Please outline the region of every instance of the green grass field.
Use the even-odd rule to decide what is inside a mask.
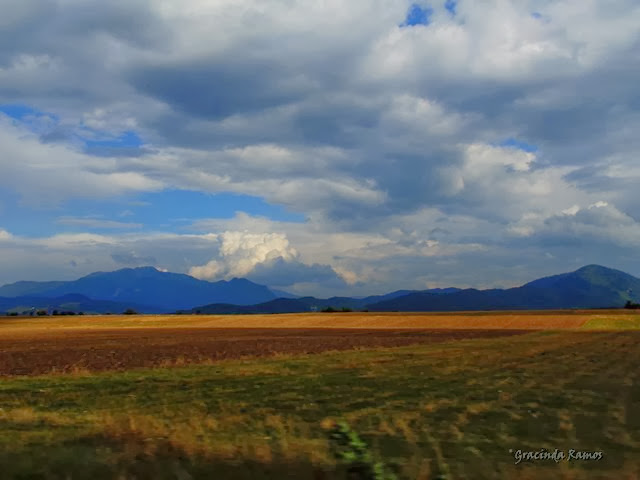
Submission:
[[[336,459],[328,430],[335,420],[345,420],[364,441],[373,458],[382,461],[398,479],[550,479],[640,479],[640,333],[627,323],[626,330],[608,331],[579,330],[534,332],[512,337],[470,340],[408,347],[268,358],[130,371],[4,378],[0,382],[0,479],[238,479],[289,478],[304,479],[371,478],[346,475],[347,464]],[[542,450],[603,452],[601,460],[535,460],[516,463],[515,452]]]

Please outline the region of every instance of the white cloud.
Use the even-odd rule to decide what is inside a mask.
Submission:
[[[633,248],[640,244],[640,222],[613,205],[605,201],[598,201],[585,207],[575,205],[550,215],[540,215],[522,219],[509,227],[513,234],[525,237],[532,237],[533,241],[543,244],[553,244],[557,246],[570,245],[596,246],[611,254],[621,248]],[[620,250],[620,254],[627,255]]]
[[[44,237],[32,239],[23,239],[27,245],[36,245],[50,248],[73,251],[77,249],[101,246],[116,245],[118,241],[115,237],[89,233],[68,233],[63,234],[57,234],[50,237]]]
[[[69,146],[42,143],[37,136],[24,128],[12,124],[7,118],[0,114],[0,166],[3,172],[0,183],[4,188],[18,192],[25,203],[36,204],[49,204],[75,197],[105,197],[132,192],[154,191],[163,188],[163,183],[152,179],[139,172],[119,170],[118,159],[99,158],[80,153]]]
[[[525,172],[530,170],[531,165],[535,160],[535,154],[506,147],[494,147],[487,145],[473,144],[468,146],[466,150],[467,160],[465,164],[465,170],[468,175],[476,175],[480,177],[487,177],[486,170],[504,167],[510,167],[519,172]]]
[[[566,215],[575,215],[580,211],[580,207],[577,205],[572,205],[572,206],[568,208],[561,211],[561,213],[565,214]]]
[[[215,279],[239,277],[243,277],[251,273],[258,264],[267,263],[280,258],[287,262],[297,259],[298,255],[297,251],[290,245],[286,235],[277,233],[267,233],[259,234],[237,231],[228,231],[219,235],[220,244],[218,257],[211,260],[205,265],[192,267],[189,271],[190,275],[202,279]]]

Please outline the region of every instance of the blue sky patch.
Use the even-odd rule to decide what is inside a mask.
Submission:
[[[428,7],[423,8],[416,4],[413,4],[410,8],[408,12],[405,21],[399,26],[403,27],[421,25],[428,25],[430,22],[430,18],[433,13],[432,9]]]
[[[194,191],[180,190],[166,190],[161,192],[147,193],[139,196],[135,199],[149,204],[148,206],[135,209],[146,224],[156,225],[157,229],[163,226],[185,227],[200,219],[217,218],[233,218],[238,210],[254,216],[262,216],[278,221],[304,222],[305,216],[293,213],[280,206],[270,204],[260,197],[233,193],[227,193],[211,194]]]
[[[3,113],[9,117],[19,121],[27,126],[33,122],[33,119],[43,118],[47,118],[56,122],[60,121],[58,116],[48,112],[44,112],[22,104],[0,104],[0,113]]]
[[[92,139],[84,137],[79,137],[79,139],[84,145],[84,149],[85,153],[96,156],[140,156],[145,151],[141,148],[143,145],[143,141],[136,132],[131,131],[127,131],[116,137],[108,137],[103,135],[99,132],[96,132],[96,136]]]
[[[3,190],[0,193],[0,227],[18,236],[33,237],[49,236],[58,233],[87,232],[104,233],[147,232],[158,231],[184,233],[185,228],[201,219],[219,218],[226,219],[233,218],[237,212],[241,211],[253,216],[262,216],[275,221],[304,222],[305,216],[287,210],[280,206],[267,203],[264,199],[254,196],[231,193],[209,194],[200,192],[181,190],[168,190],[115,199],[84,199],[80,201],[72,201],[50,208],[36,208],[23,204],[15,192]]]
[[[136,133],[132,131],[127,131],[115,138],[105,138],[97,140],[88,139],[84,139],[87,148],[106,147],[138,147],[142,145],[142,141]]]
[[[18,124],[39,135],[42,142],[68,142],[79,146],[84,149],[85,153],[96,156],[137,156],[141,154],[143,142],[139,135],[133,131],[126,131],[117,136],[112,133],[91,129],[80,124],[75,127],[60,125],[60,118],[56,115],[48,112],[44,112],[23,104],[2,104],[0,108],[0,112],[11,118]]]
[[[0,114],[3,114],[14,120],[14,124],[19,124],[38,134],[48,131],[53,126],[59,122],[59,116],[38,110],[23,104],[0,104]]]
[[[457,2],[456,0],[446,0],[444,6],[447,11],[453,15],[455,15],[456,14]]]
[[[514,138],[509,138],[498,144],[500,146],[505,147],[509,147],[519,149],[531,153],[538,151],[538,147],[534,145],[525,142]]]
[[[2,204],[2,209],[0,209],[0,228],[5,229],[14,234],[24,236],[31,236],[35,237],[40,236],[45,232],[45,234],[53,234],[56,230],[54,226],[50,225],[51,209],[34,209],[26,207],[19,202],[19,195],[14,191],[7,189],[0,189],[0,204]]]
[[[25,105],[15,104],[2,104],[0,107],[0,112],[12,118],[19,120],[28,115],[42,115],[42,112],[39,112]]]

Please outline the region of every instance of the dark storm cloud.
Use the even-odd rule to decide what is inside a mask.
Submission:
[[[336,272],[328,265],[323,265],[317,264],[307,265],[298,261],[286,261],[281,257],[272,261],[256,265],[255,269],[246,277],[258,283],[283,287],[293,285],[297,283],[316,283],[335,288],[341,286],[346,286],[344,280],[338,276]]]
[[[131,83],[143,94],[150,95],[187,114],[214,120],[236,114],[250,113],[299,100],[305,92],[283,84],[287,77],[284,67],[265,63],[248,62],[236,65],[235,61],[210,59],[206,65],[201,63],[186,65],[152,66],[135,70],[130,74]]]

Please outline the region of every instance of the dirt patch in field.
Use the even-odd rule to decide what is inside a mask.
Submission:
[[[23,333],[12,338],[7,336],[0,338],[0,375],[34,375],[55,372],[70,372],[85,369],[90,371],[117,370],[237,358],[267,356],[275,354],[311,354],[325,351],[377,347],[392,347],[466,339],[485,338],[523,334],[527,330],[469,329],[374,330],[360,329],[307,329],[247,328],[237,329],[183,328],[134,328],[106,330],[72,330],[34,331],[28,336]]]

